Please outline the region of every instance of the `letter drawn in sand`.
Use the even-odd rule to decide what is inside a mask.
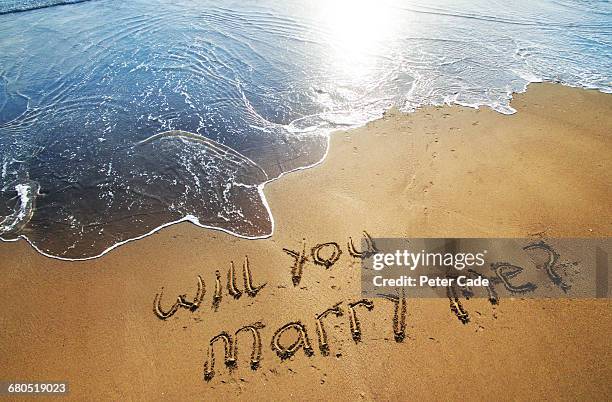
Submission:
[[[493,305],[497,305],[499,302],[498,294],[493,284],[496,281],[492,278],[489,278],[471,269],[466,270],[466,276],[472,279],[483,278],[488,279],[489,284],[485,287],[487,291],[488,301]],[[465,298],[469,299],[474,296],[474,289],[470,286],[466,285],[464,286],[459,286]]]
[[[197,278],[198,280],[198,287],[196,295],[192,301],[188,301],[185,294],[180,295],[178,299],[181,307],[185,308],[193,312],[197,310],[202,302],[205,292],[205,286],[203,280],[199,274]]]
[[[299,252],[294,251],[289,249],[283,248],[283,252],[284,251],[295,259],[294,263],[291,270],[292,281],[294,286],[297,286],[301,280],[303,269],[304,264],[307,260],[305,249],[306,245],[306,239],[303,239],[302,244],[302,250]]]
[[[209,381],[214,377],[215,373],[214,369],[215,363],[214,344],[219,341],[222,341],[224,345],[224,358],[225,364],[230,370],[237,367],[238,339],[238,335],[242,332],[250,331],[253,336],[253,348],[251,354],[250,366],[252,370],[256,370],[259,366],[261,360],[262,350],[262,346],[260,330],[266,326],[262,322],[258,322],[240,328],[235,332],[234,339],[225,331],[213,337],[209,342],[207,359],[204,364],[204,380]]]
[[[257,370],[260,364],[262,352],[262,344],[260,330],[266,326],[260,322],[256,322],[256,323],[242,327],[235,332],[235,339],[233,349],[232,357],[237,366],[237,359],[238,337],[239,333],[246,331],[250,331],[253,336],[253,343],[250,362],[250,366],[252,370]]]
[[[338,261],[342,252],[338,244],[334,242],[324,243],[315,245],[311,250],[312,258],[315,264],[323,266],[328,270],[332,265]],[[322,254],[322,250],[329,250],[328,255]]]
[[[318,340],[319,348],[323,356],[327,356],[329,353],[329,347],[326,330],[323,323],[323,319],[332,314],[338,317],[343,316],[343,312],[339,305],[343,302],[339,302],[332,307],[317,315],[316,318],[316,331],[318,336]]]
[[[253,280],[249,262],[247,255],[245,258],[243,265],[243,276],[245,292],[251,297],[255,297],[261,289],[262,289],[267,285],[265,283],[259,286],[253,286]],[[230,264],[230,268],[228,272],[227,282],[228,290],[229,294],[236,299],[240,299],[242,292],[237,288],[235,276],[235,269],[233,261]]]
[[[209,381],[214,377],[215,373],[214,368],[215,363],[214,346],[215,342],[221,340],[224,344],[224,358],[225,364],[228,368],[232,368],[236,366],[236,361],[232,355],[233,349],[233,342],[231,336],[225,331],[211,338],[208,348],[208,357],[204,364],[204,380]]]
[[[212,308],[216,311],[218,310],[220,303],[222,299],[222,287],[220,279],[220,273],[217,269],[215,272],[215,289],[212,301]]]
[[[493,263],[491,268],[496,274],[499,279],[507,290],[513,293],[524,293],[534,291],[537,287],[534,283],[529,282],[516,286],[509,281],[523,271],[522,267],[517,266],[504,262],[499,262],[497,263]]]
[[[300,321],[295,321],[284,325],[275,332],[272,338],[271,347],[282,360],[290,358],[302,347],[306,356],[311,357],[314,353],[307,332],[306,328]],[[282,345],[280,341],[282,334],[292,329],[297,332],[298,338],[291,344],[287,346]]]
[[[454,281],[446,287],[447,292],[447,296],[449,300],[450,306],[451,311],[455,314],[461,323],[466,324],[470,321],[468,312],[464,308],[461,303],[458,297],[455,286],[456,286],[455,281]],[[446,278],[452,278],[451,276]]]
[[[363,240],[365,243],[365,247],[362,251],[358,251],[355,246],[351,237],[349,237],[347,244],[348,250],[350,255],[355,258],[365,259],[377,253],[378,251],[374,242],[370,235],[364,230],[363,233]]]
[[[407,303],[404,290],[402,288],[402,293],[401,297],[398,295],[393,295],[381,294],[380,296],[394,303],[394,309],[393,326],[394,338],[396,342],[401,343],[405,338],[406,319],[407,311]]]
[[[232,260],[230,263],[230,267],[228,271],[227,280],[227,284],[228,292],[234,299],[238,299],[241,297],[242,293],[237,287],[236,285],[235,270],[234,262]]]
[[[559,258],[559,254],[543,241],[540,242],[527,245],[528,246],[523,247],[523,250],[534,250],[538,249],[543,250],[548,254],[548,260],[545,265],[545,269],[548,276],[551,280],[556,286],[560,287],[563,292],[567,292],[571,287],[565,283],[555,270],[554,268]]]
[[[177,297],[177,301],[173,304],[169,310],[164,311],[161,306],[161,299],[163,295],[163,286],[160,293],[156,294],[154,300],[154,306],[153,310],[156,316],[161,319],[165,320],[175,314],[178,309],[180,305],[180,298]]]
[[[374,307],[373,301],[366,299],[362,299],[353,303],[348,303],[349,311],[349,321],[351,334],[353,339],[356,343],[361,341],[361,335],[362,335],[360,322],[356,314],[355,307],[359,306],[363,306],[370,312]]]
[[[259,291],[265,287],[267,283],[263,283],[263,284],[254,288],[252,281],[252,276],[249,263],[248,256],[245,256],[245,260],[243,266],[243,275],[245,290],[248,296],[255,297]]]
[[[161,299],[163,295],[163,287],[160,293],[155,295],[154,302],[154,312],[157,317],[163,320],[165,320],[173,315],[177,312],[179,307],[185,308],[193,312],[197,310],[202,302],[205,292],[205,285],[200,275],[197,276],[198,283],[198,287],[193,301],[187,300],[187,296],[184,294],[177,297],[177,300],[168,311],[164,311],[161,305]]]

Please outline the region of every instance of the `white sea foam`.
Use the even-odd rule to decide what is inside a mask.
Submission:
[[[5,217],[0,223],[0,236],[19,232],[30,220],[34,212],[35,201],[38,194],[39,187],[38,183],[31,182],[17,184],[14,188],[17,194],[18,201],[12,214]]]

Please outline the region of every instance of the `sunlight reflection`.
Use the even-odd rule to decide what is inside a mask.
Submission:
[[[397,27],[395,16],[398,10],[393,7],[394,0],[322,0],[319,5],[320,12],[328,43],[332,50],[330,57],[331,68],[342,77],[354,81],[359,81],[377,72],[375,68],[378,58],[384,54]]]

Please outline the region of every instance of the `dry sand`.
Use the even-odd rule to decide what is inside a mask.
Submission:
[[[392,111],[364,128],[333,134],[328,158],[316,168],[289,174],[264,189],[277,223],[271,239],[251,241],[185,224],[174,225],[140,241],[129,243],[96,260],[70,263],[49,259],[35,253],[25,242],[0,244],[0,301],[3,307],[0,317],[0,380],[69,380],[72,398],[83,400],[265,400],[358,400],[474,398],[479,399],[612,399],[611,302],[607,300],[503,300],[495,309],[484,299],[465,301],[473,321],[463,326],[451,312],[446,299],[409,300],[405,342],[395,343],[392,329],[393,303],[375,298],[373,311],[356,308],[363,333],[359,344],[351,339],[347,303],[360,299],[359,263],[346,252],[347,237],[358,238],[364,229],[374,236],[439,237],[608,237],[612,232],[612,135],[612,95],[548,84],[531,85],[527,93],[516,95],[512,104],[519,112],[507,117],[487,109],[476,110],[459,107],[428,107],[407,115]],[[245,333],[239,337],[238,367],[231,372],[223,365],[222,345],[217,348],[216,376],[209,382],[202,380],[209,339],[223,330],[233,334],[239,327],[261,320],[263,357],[258,371],[249,369],[250,337]],[[230,261],[235,261],[239,276],[243,257],[248,254],[255,284],[268,283],[256,297],[231,298],[225,290],[217,312],[211,308],[216,270],[220,270],[223,286]],[[304,237],[308,247],[335,240],[344,252],[328,271],[307,261],[300,284],[293,287],[290,271],[293,260],[282,248],[299,249]],[[301,349],[294,357],[282,363],[269,345],[278,327],[297,319],[306,326],[315,354],[308,358]],[[180,293],[194,294],[199,273],[208,288],[202,305],[195,313],[182,308],[167,321],[158,320],[152,310],[154,295],[164,286],[164,306],[170,305]],[[318,351],[315,315],[339,302],[346,313],[341,317],[328,316],[325,320],[331,353],[326,358]],[[287,334],[280,340],[290,344],[293,335]]]

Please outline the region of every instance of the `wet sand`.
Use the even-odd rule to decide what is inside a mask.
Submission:
[[[37,255],[25,241],[0,244],[0,302],[4,305],[0,320],[0,380],[69,380],[72,399],[87,400],[235,400],[375,400],[473,398],[478,399],[610,399],[612,395],[612,342],[610,338],[611,302],[607,300],[503,300],[495,307],[483,299],[464,301],[472,320],[464,326],[449,309],[448,299],[408,300],[406,338],[400,344],[393,339],[394,303],[376,298],[372,312],[363,306],[354,307],[361,329],[361,341],[354,342],[348,304],[360,300],[359,260],[349,256],[347,238],[358,239],[364,229],[374,237],[607,237],[612,233],[612,162],[612,95],[548,84],[536,84],[511,102],[518,112],[512,116],[460,107],[428,107],[407,115],[394,111],[362,128],[333,134],[328,159],[313,169],[292,173],[266,186],[265,192],[277,225],[272,238],[248,241],[186,223],[175,225],[142,240],[127,244],[96,260],[66,263]],[[226,330],[231,335],[242,326],[261,321],[262,356],[257,371],[249,367],[252,337],[246,332],[240,334],[237,367],[231,371],[223,365],[223,346],[217,344],[215,374],[209,382],[203,379],[210,338]],[[305,238],[307,252],[318,243],[337,242],[343,253],[330,269],[306,261],[298,286],[292,284],[291,269],[294,260],[283,248],[300,251]],[[283,362],[270,347],[276,329],[296,320],[305,326],[314,355],[308,356],[301,350]],[[154,315],[153,299],[163,286],[162,306],[167,309],[182,293],[193,299],[200,274],[207,291],[197,311],[181,308],[164,322]],[[237,288],[244,292],[242,262],[248,254],[254,287],[267,283],[254,297],[232,298],[225,289],[230,260],[235,262]],[[344,316],[329,315],[323,320],[329,344],[328,357],[319,350],[315,316],[341,302]],[[215,312],[215,270],[219,270],[223,290]],[[287,346],[297,337],[289,330],[279,340]]]

